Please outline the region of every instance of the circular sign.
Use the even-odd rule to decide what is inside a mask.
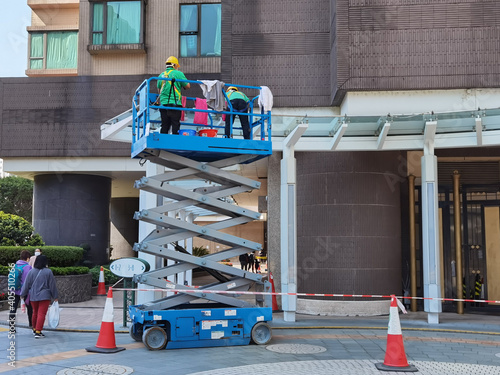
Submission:
[[[150,267],[149,263],[142,259],[136,258],[121,258],[116,260],[111,263],[109,268],[111,272],[117,276],[125,278],[131,278],[135,275],[141,274],[145,272],[149,271]]]

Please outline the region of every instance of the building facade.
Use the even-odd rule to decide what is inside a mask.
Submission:
[[[96,261],[106,261],[110,236],[114,234],[127,255],[136,234],[127,229],[139,196],[130,189],[134,179],[146,172],[130,159],[129,145],[101,140],[99,125],[130,108],[133,92],[144,78],[160,74],[166,57],[176,55],[188,79],[214,79],[238,84],[268,86],[274,94],[273,137],[284,137],[295,128],[297,120],[310,123],[304,139],[316,131],[328,138],[336,135],[333,119],[363,117],[391,124],[393,116],[454,120],[458,126],[465,112],[481,117],[481,110],[495,111],[500,95],[500,68],[497,63],[500,37],[499,8],[494,1],[313,0],[129,1],[27,0],[33,11],[26,79],[1,79],[0,89],[2,95],[0,156],[5,160],[7,172],[27,175],[35,180],[34,226],[50,244],[91,243]],[[424,223],[421,218],[427,176],[422,176],[423,147],[408,145],[397,149],[315,152],[311,149],[295,152],[296,167],[297,257],[296,291],[311,293],[372,294],[401,294],[414,288],[419,297],[427,293]],[[432,284],[444,298],[469,297],[479,278],[482,298],[500,300],[497,280],[499,224],[500,150],[497,145],[454,146],[450,139],[450,145],[431,153],[437,158],[438,238],[433,250],[439,258],[439,279]],[[277,287],[288,285],[281,277],[282,254],[281,149],[269,159],[267,176],[258,176],[267,183],[267,248]],[[317,301],[299,299],[297,310],[318,313]],[[459,216],[454,205],[456,184],[460,187]],[[477,306],[466,305],[466,309],[495,309],[493,304]],[[98,208],[111,201],[111,212]],[[461,228],[458,239],[454,232],[457,223]],[[442,308],[455,310],[455,302]],[[463,283],[465,295],[458,292]],[[331,306],[343,303],[333,299]],[[439,136],[446,143],[445,132]]]

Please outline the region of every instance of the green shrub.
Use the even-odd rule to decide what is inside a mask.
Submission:
[[[209,254],[209,252],[205,247],[199,246],[197,247],[193,247],[192,250],[192,254],[197,257],[201,257]]]
[[[21,217],[16,215],[5,213],[0,210],[0,246],[40,246],[45,245],[40,234],[34,233],[34,228],[28,221]]]
[[[77,275],[86,274],[90,271],[88,267],[50,267],[54,275]]]
[[[16,176],[10,176],[0,179],[0,210],[6,213],[20,216],[29,222],[31,222],[32,218],[33,194],[33,188],[34,182],[31,180]]]
[[[54,275],[76,275],[85,274],[89,273],[89,268],[85,267],[49,267],[52,271]],[[10,271],[10,267],[6,266],[0,265],[0,275],[8,275],[9,271]]]
[[[104,278],[105,284],[109,285],[113,285],[122,278],[113,274],[109,269],[109,265],[104,265],[103,268]],[[92,286],[97,286],[99,282],[100,270],[100,266],[96,266],[90,269],[90,273],[92,274]]]
[[[69,267],[77,265],[83,257],[84,252],[83,248],[71,246],[45,246],[41,247],[29,246],[0,246],[0,265],[7,265],[10,263],[14,263],[19,259],[21,251],[27,250],[33,255],[36,248],[40,248],[43,254],[47,256],[49,267]]]
[[[8,274],[10,271],[10,267],[8,266],[0,265],[0,275],[8,275]]]

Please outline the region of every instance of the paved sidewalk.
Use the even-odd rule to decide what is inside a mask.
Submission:
[[[106,296],[95,296],[88,302],[61,305],[61,323],[57,330],[45,330],[46,338],[35,340],[27,326],[26,314],[19,313],[17,333],[13,338],[8,338],[7,325],[8,311],[0,311],[0,351],[5,354],[0,358],[0,373],[19,374],[35,374],[80,375],[109,374],[240,375],[260,373],[271,374],[302,374],[306,375],[339,374],[345,375],[382,374],[374,365],[384,361],[386,351],[388,316],[366,317],[333,317],[297,315],[297,322],[284,322],[282,313],[273,313],[273,338],[270,344],[265,346],[252,345],[209,348],[150,351],[140,342],[135,342],[128,334],[128,328],[122,326],[122,291],[114,291],[113,297],[116,345],[127,350],[112,354],[99,354],[87,352],[84,348],[95,346],[99,333]],[[500,374],[500,317],[489,315],[440,313],[440,325],[428,325],[426,312],[404,314],[400,314],[405,350],[409,362],[417,367],[419,374],[442,375]],[[9,366],[8,355],[12,341],[14,343],[15,367]]]

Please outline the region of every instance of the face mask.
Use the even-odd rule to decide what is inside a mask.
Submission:
[[[33,253],[36,255],[34,256],[38,256],[42,253],[38,252]]]

